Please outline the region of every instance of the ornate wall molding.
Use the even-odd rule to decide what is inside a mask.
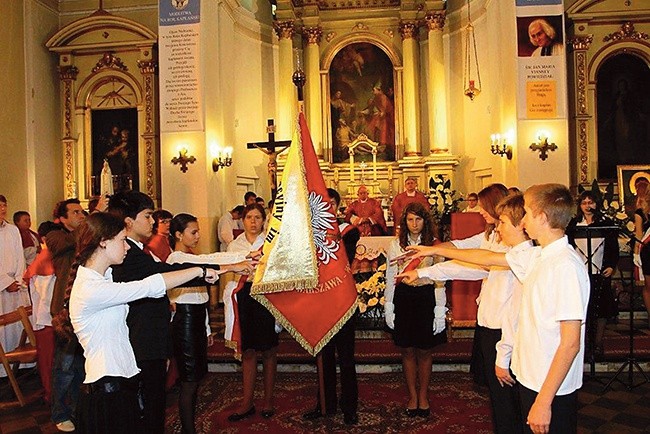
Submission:
[[[446,17],[446,11],[428,11],[424,19],[428,30],[441,30],[444,28]]]
[[[65,66],[59,66],[59,76],[61,80],[76,80],[76,78],[78,74],[78,68],[72,65],[67,65]]]
[[[418,23],[414,21],[401,21],[399,24],[399,32],[403,40],[410,39],[417,39],[418,35]]]
[[[105,52],[98,62],[96,64],[92,69],[93,74],[94,73],[104,68],[113,68],[118,69],[124,71],[128,71],[128,67],[124,64],[120,58],[115,56],[110,52]]]
[[[603,38],[603,42],[616,42],[625,39],[647,40],[650,37],[647,33],[635,31],[634,24],[630,21],[626,21],[628,22],[623,23],[620,30],[616,32],[611,33],[607,35]]]
[[[157,68],[157,61],[153,60],[138,60],[137,63],[140,70],[140,73],[144,75],[147,74],[153,74],[156,72]]]
[[[73,102],[72,94],[73,80],[65,79],[67,80],[63,80],[63,107],[64,111],[63,122],[63,138],[68,138],[72,137],[72,124]]]
[[[66,194],[66,198],[74,198],[78,196],[77,191],[73,168],[74,166],[73,150],[75,145],[75,139],[63,139],[64,155],[64,179]]]
[[[276,34],[279,39],[291,39],[295,33],[295,28],[293,20],[289,20],[285,21],[275,21],[273,24],[274,30]]]
[[[588,177],[588,151],[587,128],[587,120],[579,120],[579,135],[578,139],[579,149],[579,159],[580,163],[579,178],[579,183],[584,183],[589,182]]]
[[[568,39],[568,45],[576,51],[581,50],[588,50],[590,46],[593,41],[593,35],[592,34],[588,35],[576,36]]]
[[[581,51],[576,54],[577,94],[577,110],[578,114],[583,115],[588,115],[586,97],[587,70],[586,61],[586,51]]]
[[[314,27],[303,27],[302,34],[303,32],[303,38],[305,38],[308,44],[313,44],[318,45],[321,41],[323,33],[322,29],[319,25]]]

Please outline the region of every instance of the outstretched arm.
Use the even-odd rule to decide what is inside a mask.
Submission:
[[[408,246],[406,250],[414,250],[417,252],[412,256],[416,257],[438,255],[451,259],[455,259],[474,264],[484,266],[499,266],[509,268],[509,265],[503,252],[494,252],[482,249],[461,249],[446,247],[442,245],[428,247],[414,246]]]

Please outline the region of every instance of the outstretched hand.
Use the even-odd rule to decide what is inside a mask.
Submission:
[[[207,268],[205,272],[206,274],[204,280],[208,283],[212,284],[216,282],[220,273],[221,270],[208,269]]]
[[[235,264],[222,265],[221,268],[226,271],[232,271],[237,274],[244,275],[252,274],[254,271],[254,267],[257,263],[257,261],[246,260]]]
[[[437,250],[436,246],[431,246],[413,245],[411,246],[407,246],[406,249],[411,258],[417,258],[422,257],[433,256],[437,254]]]
[[[409,271],[405,271],[401,273],[396,275],[395,278],[396,281],[400,281],[406,284],[412,284],[416,279],[417,281],[418,277],[417,270],[411,270]]]

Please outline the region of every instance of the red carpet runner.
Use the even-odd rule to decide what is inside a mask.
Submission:
[[[468,373],[443,373],[432,374],[429,398],[432,413],[429,419],[409,418],[404,415],[407,394],[402,374],[398,373],[359,375],[359,424],[351,427],[344,425],[340,411],[336,416],[312,421],[303,420],[301,415],[315,406],[316,374],[278,373],[275,391],[276,413],[269,421],[259,415],[262,396],[262,378],[258,377],[255,397],[258,413],[250,418],[236,423],[227,422],[227,416],[235,410],[241,398],[241,375],[209,373],[200,388],[196,416],[198,433],[248,433],[253,432],[284,433],[487,433],[493,432],[487,393],[477,391]],[[180,433],[177,406],[167,406],[167,433]]]

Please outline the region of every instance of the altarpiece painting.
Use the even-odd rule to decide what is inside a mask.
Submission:
[[[362,42],[348,44],[341,49],[333,59],[329,70],[330,86],[330,119],[332,143],[332,163],[341,163],[349,160],[348,146],[361,134],[365,134],[370,140],[378,143],[376,160],[380,162],[395,161],[395,113],[393,65],[386,53],[377,46],[370,43]],[[357,161],[366,161],[373,158],[370,154],[366,158],[359,156]]]

